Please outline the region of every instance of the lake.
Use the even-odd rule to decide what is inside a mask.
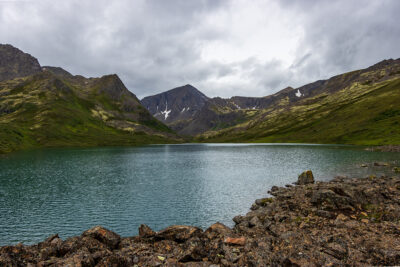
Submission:
[[[267,196],[267,191],[274,185],[282,186],[296,181],[299,173],[310,168],[313,172],[316,180],[328,180],[337,175],[365,176],[373,173],[379,175],[385,171],[383,167],[369,168],[359,168],[360,163],[380,161],[399,163],[400,153],[369,152],[360,147],[328,145],[258,144],[187,144],[183,145],[157,145],[134,147],[120,147],[34,150],[14,153],[0,157],[0,245],[13,244],[20,242],[27,244],[38,242],[52,234],[58,233],[62,239],[76,235],[96,225],[102,225],[124,236],[136,235],[139,224],[147,224],[156,231],[172,224],[189,224],[205,228],[218,221],[233,227],[232,217],[246,213],[255,199]]]

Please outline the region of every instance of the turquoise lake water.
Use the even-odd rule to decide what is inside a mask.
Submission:
[[[143,223],[147,224],[155,230],[159,230],[171,224],[189,224],[205,228],[218,221],[233,227],[232,218],[239,214],[245,214],[255,199],[267,196],[267,191],[274,185],[282,186],[296,181],[298,174],[311,168],[317,180],[328,180],[337,175],[357,176],[361,177],[371,174],[379,175],[390,170],[384,167],[368,168],[359,167],[361,163],[380,161],[390,162],[395,165],[400,163],[400,153],[369,152],[357,147],[326,145],[254,144],[188,144],[186,145],[156,145],[137,147],[119,147],[72,149],[50,149],[20,152],[0,157],[0,245],[13,244],[20,242],[28,244],[41,241],[51,234],[58,233],[63,238],[81,234],[85,230],[96,225],[102,225],[124,236],[136,235],[138,226]]]

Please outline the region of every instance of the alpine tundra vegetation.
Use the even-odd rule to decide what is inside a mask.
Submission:
[[[74,76],[59,67],[41,67],[36,59],[29,55],[10,45],[0,45],[0,152],[8,152],[16,150],[43,147],[122,145],[135,145],[139,144],[180,142],[180,138],[166,126],[152,117],[149,113],[140,103],[136,96],[128,90],[116,74],[104,76],[100,78],[87,78],[78,75]]]

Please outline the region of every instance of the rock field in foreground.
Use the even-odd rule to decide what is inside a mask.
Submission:
[[[351,178],[338,177],[329,182],[319,182],[293,186],[273,187],[270,192],[273,197],[256,200],[251,209],[245,216],[238,216],[233,219],[236,225],[232,229],[220,223],[215,223],[206,230],[190,226],[171,226],[156,233],[146,225],[141,225],[138,236],[124,238],[100,226],[85,231],[82,235],[62,240],[56,235],[52,236],[40,243],[30,246],[21,245],[0,247],[0,266],[271,266],[336,266],[395,265],[400,263],[400,177],[377,177],[372,176],[368,178]]]

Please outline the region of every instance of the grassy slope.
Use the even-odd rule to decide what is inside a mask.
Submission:
[[[40,147],[117,145],[130,145],[154,143],[163,143],[178,142],[168,128],[147,114],[139,105],[132,114],[140,115],[137,121],[126,119],[124,114],[114,102],[110,100],[104,94],[96,97],[83,97],[78,90],[90,92],[92,96],[94,92],[89,88],[79,88],[75,85],[70,85],[66,80],[61,84],[55,83],[52,75],[47,74],[43,77],[35,78],[29,77],[6,82],[1,84],[0,89],[0,152],[8,152],[16,150]],[[125,130],[110,126],[108,122],[111,118],[133,125],[129,130]],[[111,114],[112,118],[107,117],[103,119],[93,115],[93,109],[101,110],[106,114]]]
[[[400,144],[400,79],[392,79],[392,80],[370,85],[353,84],[349,87],[331,95],[323,94],[316,96],[312,99],[307,99],[292,107],[283,106],[279,109],[264,110],[255,118],[247,122],[225,130],[214,132],[208,132],[197,139],[203,142],[278,142],[311,143],[332,143],[369,145],[390,144]]]

